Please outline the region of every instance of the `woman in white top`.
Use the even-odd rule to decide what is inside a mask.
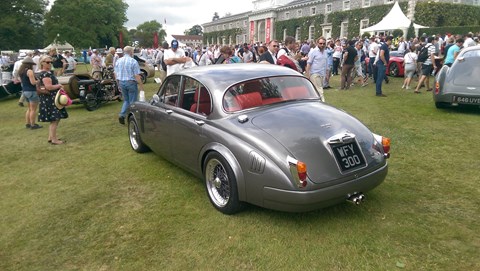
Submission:
[[[410,86],[411,80],[416,70],[416,68],[417,64],[416,64],[418,56],[415,52],[415,48],[413,45],[408,52],[408,53],[404,55],[404,63],[403,61],[404,69],[404,82],[402,88],[403,89],[410,89]]]

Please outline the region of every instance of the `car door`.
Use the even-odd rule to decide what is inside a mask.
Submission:
[[[174,128],[174,123],[175,111],[179,102],[179,96],[181,85],[182,76],[170,76],[162,85],[158,93],[160,99],[158,103],[153,104],[150,110],[146,112],[147,116],[144,125],[149,137],[146,138],[147,145],[155,152],[167,158],[172,158],[172,143],[174,138],[173,134]]]
[[[208,141],[204,133],[204,129],[208,129],[209,125],[208,115],[210,114],[212,106],[210,94],[200,82],[188,77],[184,77],[182,88],[180,92],[181,100],[181,106],[178,106],[174,113],[174,128],[172,131],[172,138],[174,138],[172,144],[174,161],[183,167],[188,169],[193,172],[200,173],[199,159],[199,155],[202,148]],[[210,106],[205,106],[201,105],[202,102]]]

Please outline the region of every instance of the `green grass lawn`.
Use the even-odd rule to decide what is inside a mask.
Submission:
[[[347,203],[308,213],[291,214],[250,206],[240,214],[228,217],[215,210],[209,202],[202,182],[152,153],[138,154],[130,149],[126,127],[118,124],[117,118],[122,103],[111,102],[90,113],[81,104],[68,107],[69,118],[61,121],[58,130],[59,137],[66,141],[66,145],[54,146],[47,143],[47,125],[37,131],[24,128],[24,108],[18,107],[16,98],[0,100],[0,222],[0,270],[480,270],[479,169],[480,110],[456,109],[436,110],[430,92],[419,95],[400,89],[402,78],[392,78],[390,84],[384,86],[385,98],[375,97],[374,84],[347,91],[325,90],[326,101],[353,114],[375,132],[391,138],[392,146],[389,173],[384,183],[366,195],[367,199],[363,205],[354,206]],[[149,98],[159,87],[151,79],[144,88]],[[337,76],[332,78],[332,86],[339,87]]]

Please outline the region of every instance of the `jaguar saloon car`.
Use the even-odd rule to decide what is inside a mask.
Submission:
[[[480,45],[469,47],[461,50],[451,67],[444,65],[435,78],[434,84],[433,99],[437,108],[442,108],[446,107],[463,105],[480,106]]]
[[[264,64],[232,64],[228,65],[213,65],[186,69],[168,76],[150,101],[132,103],[126,115],[130,145],[137,152],[152,151],[184,169],[203,179],[209,199],[215,208],[224,214],[233,214],[241,210],[247,203],[275,210],[294,212],[308,211],[347,201],[359,204],[366,198],[364,194],[382,183],[387,175],[390,140],[372,132],[356,118],[343,111],[322,102],[317,91],[311,82],[298,72],[281,66]]]

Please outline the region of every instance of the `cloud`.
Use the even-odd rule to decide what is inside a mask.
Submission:
[[[182,35],[185,31],[195,25],[202,25],[203,23],[210,22],[216,11],[222,18],[226,13],[237,14],[252,10],[253,6],[251,0],[238,0],[234,2],[228,2],[225,0],[213,0],[205,1],[183,0],[144,0],[140,1],[136,0],[124,0],[129,6],[127,10],[127,16],[128,20],[125,25],[128,28],[135,28],[139,25],[145,22],[155,20],[163,25],[163,29],[166,29],[167,34],[173,35],[178,34]],[[166,19],[166,25],[163,24]]]

